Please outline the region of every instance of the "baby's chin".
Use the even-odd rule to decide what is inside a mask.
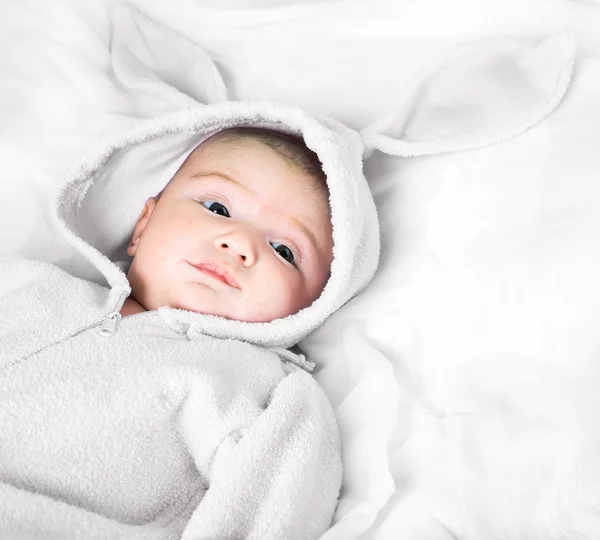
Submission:
[[[210,311],[187,310],[198,314],[210,315],[233,321],[249,323],[269,323],[275,320],[280,319],[292,314],[291,313],[272,315],[267,315],[260,313],[248,313],[244,315]]]
[[[180,298],[184,295],[175,294],[170,297],[166,295],[147,296],[139,298],[133,293],[130,297],[146,311],[156,310],[162,307],[166,307],[203,315],[218,317],[228,320],[250,323],[269,323],[289,316],[296,313],[305,307],[297,302],[290,302],[291,305],[283,306],[279,303],[274,305],[259,305],[255,303],[241,302],[237,304],[222,298],[214,298],[209,295],[195,295],[195,298]]]
[[[204,302],[200,299],[183,301],[164,298],[142,298],[132,293],[122,311],[123,316],[144,311],[151,311],[166,307],[198,314],[218,317],[228,320],[249,323],[269,323],[296,313],[304,307],[293,306],[286,310],[278,306],[263,306],[262,309],[257,305],[247,306],[242,305],[237,308],[223,301],[218,303],[223,305],[215,305],[210,301]]]
[[[184,302],[169,302],[168,305],[157,306],[155,309],[159,307],[167,307],[198,314],[212,316],[234,321],[252,323],[267,323],[279,318],[287,316],[289,314],[275,314],[265,313],[258,311],[250,310],[246,311],[241,309],[237,312],[231,308],[225,310],[208,306],[203,306],[196,304],[192,304]]]

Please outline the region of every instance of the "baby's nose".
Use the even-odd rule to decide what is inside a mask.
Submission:
[[[250,235],[247,232],[239,231],[234,232],[220,237],[216,239],[218,249],[225,252],[239,263],[247,267],[252,266],[256,261],[256,249],[253,241]]]

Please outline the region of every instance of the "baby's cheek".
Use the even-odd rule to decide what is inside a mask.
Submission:
[[[311,269],[305,273],[306,287],[307,293],[310,298],[311,303],[320,297],[330,277],[330,264],[322,264]]]
[[[290,278],[289,276],[285,283],[285,289],[281,293],[282,302],[280,307],[283,313],[281,316],[286,316],[297,312],[311,304],[313,300],[309,297],[304,278],[299,272],[298,274]]]
[[[280,272],[276,271],[264,276],[259,287],[258,283],[253,290],[252,299],[246,306],[246,314],[245,319],[249,322],[269,322],[275,319],[284,317],[296,311],[297,311],[298,298],[297,285],[289,281],[289,276],[286,276]]]

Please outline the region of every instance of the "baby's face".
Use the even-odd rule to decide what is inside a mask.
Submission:
[[[166,306],[248,322],[267,322],[296,312],[309,305],[319,297],[327,281],[332,260],[332,232],[327,197],[315,187],[315,180],[297,170],[273,150],[258,142],[235,143],[209,140],[194,151],[158,198],[152,198],[147,201],[136,225],[128,250],[133,259],[128,275],[133,296],[147,311]]]

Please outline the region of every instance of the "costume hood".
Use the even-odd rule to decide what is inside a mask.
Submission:
[[[249,323],[164,307],[158,310],[165,323],[181,331],[194,331],[220,338],[241,340],[264,347],[289,347],[297,343],[366,286],[378,267],[380,238],[376,207],[362,169],[363,160],[375,149],[397,156],[415,156],[481,147],[516,136],[541,120],[557,106],[568,86],[573,66],[574,46],[571,36],[559,33],[536,47],[501,40],[489,41],[470,49],[459,48],[444,57],[401,95],[398,107],[359,132],[325,116],[313,115],[295,107],[266,102],[227,101],[225,86],[213,62],[201,48],[147,18],[135,8],[120,6],[113,11],[112,22],[111,64],[117,83],[137,101],[145,97],[157,98],[164,113],[102,143],[81,165],[59,193],[56,203],[57,220],[68,240],[96,267],[111,290],[105,309],[109,328],[118,324],[120,308],[131,291],[125,272],[129,259],[125,251],[135,223],[146,199],[162,190],[191,151],[206,138],[221,130],[238,126],[262,127],[300,135],[320,159],[327,181],[333,233],[333,258],[330,277],[320,297],[311,305],[294,314],[266,323]]]
[[[334,246],[330,277],[320,297],[310,306],[292,315],[266,323],[248,323],[171,308],[159,308],[160,314],[166,323],[181,330],[191,326],[194,331],[220,338],[236,339],[267,347],[288,347],[298,342],[364,287],[373,277],[378,263],[380,243],[376,208],[362,170],[363,145],[358,133],[331,119],[312,116],[296,108],[269,103],[225,102],[208,106],[185,109],[144,123],[139,127],[113,139],[83,164],[82,168],[60,193],[57,203],[58,216],[66,236],[102,274],[111,290],[106,316],[118,313],[131,290],[124,271],[129,261],[126,250],[133,228],[146,199],[163,189],[189,153],[202,141],[220,130],[235,126],[258,126],[300,135],[321,160],[329,191]]]

